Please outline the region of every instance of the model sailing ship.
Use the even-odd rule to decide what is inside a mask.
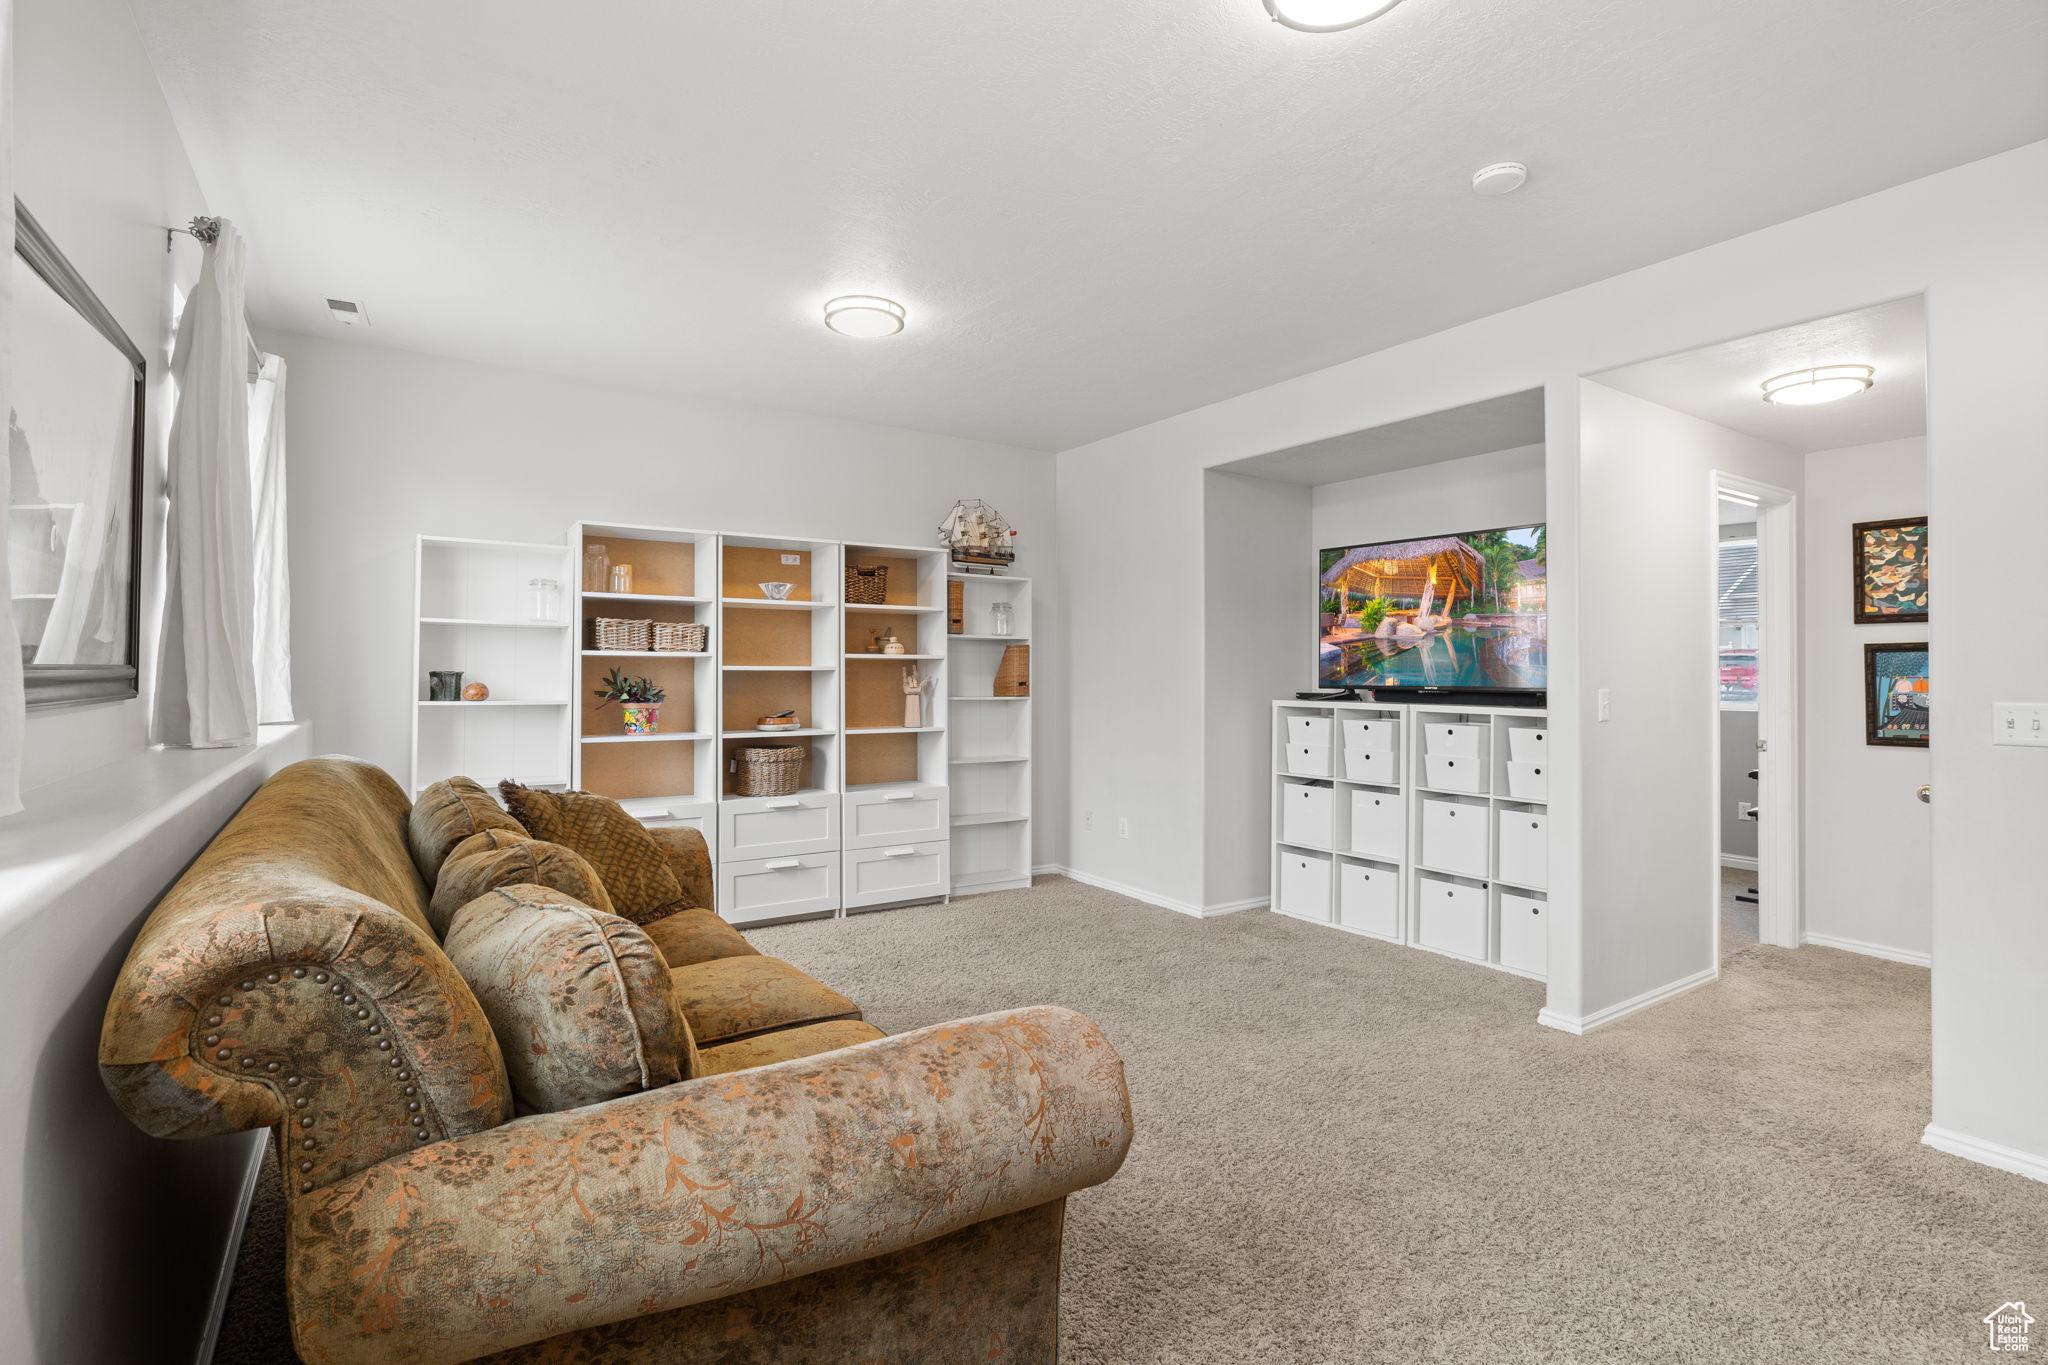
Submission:
[[[957,502],[939,529],[944,544],[949,548],[951,565],[964,572],[1002,573],[1014,563],[1016,554],[1013,542],[1017,534],[991,506],[979,499],[964,499]]]

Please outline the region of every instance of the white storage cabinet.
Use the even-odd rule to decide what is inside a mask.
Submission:
[[[1302,918],[1326,921],[1330,918],[1332,889],[1331,882],[1331,860],[1328,854],[1281,849],[1278,860],[1278,906],[1282,913]]]
[[[1503,890],[1499,899],[1499,961],[1502,966],[1542,977],[1547,971],[1548,907],[1543,899]]]
[[[1484,888],[1423,874],[1419,877],[1418,940],[1423,946],[1469,958],[1484,959],[1487,955],[1487,895]]]
[[[1328,849],[1332,843],[1334,790],[1326,784],[1303,782],[1284,782],[1282,786],[1282,842],[1319,849]]]
[[[1545,812],[1504,808],[1498,812],[1499,834],[1499,863],[1498,880],[1523,888],[1546,888],[1548,884],[1548,818]]]
[[[1398,938],[1399,929],[1401,873],[1392,866],[1340,860],[1338,867],[1338,922],[1345,927],[1383,938]]]

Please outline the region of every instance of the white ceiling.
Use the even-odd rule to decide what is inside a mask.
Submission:
[[[1315,486],[1542,443],[1545,439],[1543,390],[1533,389],[1218,465],[1224,471],[1282,482]]]
[[[1802,453],[1924,435],[1926,420],[1926,326],[1923,299],[1915,296],[1633,365],[1592,376],[1600,383]],[[1762,381],[1803,367],[1839,363],[1873,365],[1874,386],[1861,394],[1818,406],[1782,406],[1764,402]]]
[[[1112,433],[2048,135],[2048,5],[2025,0],[1409,0],[1375,23],[1338,35],[1307,35],[1269,23],[1259,0],[1036,0],[1018,5],[935,0],[574,7],[541,0],[452,5],[366,0],[340,5],[132,0],[212,208],[239,222],[253,245],[252,311],[261,325],[331,333],[324,296],[361,300],[375,327],[349,339],[1052,448]],[[829,294],[889,294],[910,308],[910,331],[888,342],[854,342],[825,332],[816,310]],[[1532,164],[1529,186],[1501,200],[1471,194],[1471,170],[1507,157]]]

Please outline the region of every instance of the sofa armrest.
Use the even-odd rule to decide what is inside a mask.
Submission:
[[[1121,1060],[1092,1020],[1052,1006],[954,1022],[795,1061],[693,1081],[562,1113],[528,1116],[492,1130],[410,1151],[294,1202],[290,1210],[292,1314],[300,1353],[314,1365],[402,1360],[414,1365],[461,1361],[555,1335],[699,1303],[892,1252],[1101,1183],[1118,1170],[1131,1140],[1131,1119]]]
[[[691,906],[715,909],[715,882],[707,839],[698,829],[683,827],[651,828],[650,833],[660,846],[670,868],[681,884],[684,896]]]

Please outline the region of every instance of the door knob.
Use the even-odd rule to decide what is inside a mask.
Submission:
[[[1931,804],[1931,784],[1921,784],[1917,790],[1918,799],[1925,804]]]

